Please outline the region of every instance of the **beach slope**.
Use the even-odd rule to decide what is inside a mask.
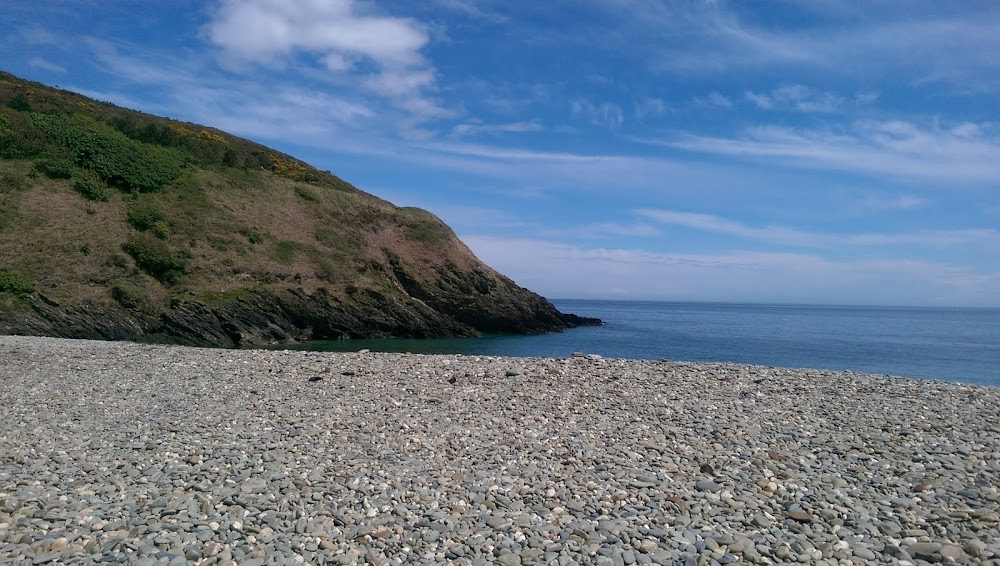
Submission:
[[[1000,389],[841,372],[591,358],[529,359],[465,356],[222,350],[0,336],[0,563],[66,563],[77,557],[115,561],[220,564],[305,563],[610,564],[782,563],[987,562],[1000,558]]]

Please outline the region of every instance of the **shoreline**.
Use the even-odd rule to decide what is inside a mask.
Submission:
[[[586,358],[512,358],[488,356],[214,349],[0,335],[0,561],[112,557],[149,565],[165,559],[213,564],[283,562],[516,564],[742,562],[750,563],[987,562],[1000,558],[1000,387],[846,372],[712,363]]]

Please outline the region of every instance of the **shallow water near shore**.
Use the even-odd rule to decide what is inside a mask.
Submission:
[[[282,348],[321,351],[355,351],[365,348],[375,351],[439,354],[564,357],[575,351],[620,358],[734,362],[767,366],[849,370],[1000,386],[1000,309],[865,307],[574,300],[552,300],[561,311],[601,318],[607,326],[575,329],[561,333],[536,336],[490,336],[479,338],[418,340],[404,339],[326,341],[278,346]]]

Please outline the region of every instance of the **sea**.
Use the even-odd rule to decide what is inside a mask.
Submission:
[[[438,339],[392,339],[321,341],[280,346],[284,348],[323,351],[370,351],[529,357],[566,357],[577,351],[606,357],[685,361],[719,361],[778,367],[847,370],[924,379],[936,379],[1000,387],[1000,309],[884,307],[588,300],[552,300],[560,311],[603,319],[605,326],[578,328],[551,334],[526,336],[493,335],[476,338]]]

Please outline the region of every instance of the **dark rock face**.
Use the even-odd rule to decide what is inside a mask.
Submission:
[[[28,298],[31,309],[16,317],[0,320],[0,333],[51,336],[82,339],[128,340],[202,346],[235,347],[296,341],[394,337],[423,338],[474,336],[480,333],[536,333],[558,331],[577,326],[596,325],[601,321],[561,313],[544,299],[510,283],[510,289],[498,285],[485,295],[466,296],[464,302],[458,297],[437,298],[428,294],[427,301],[413,296],[400,300],[391,298],[373,290],[360,290],[347,301],[334,296],[321,289],[310,294],[298,289],[259,292],[222,304],[210,304],[197,300],[173,299],[169,307],[159,312],[126,309],[112,302],[65,308],[51,300],[36,296]],[[527,293],[537,299],[527,302],[515,302],[517,292]],[[496,308],[484,308],[484,303],[492,296],[496,299]]]

